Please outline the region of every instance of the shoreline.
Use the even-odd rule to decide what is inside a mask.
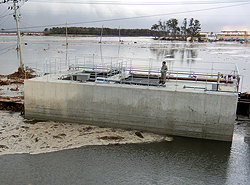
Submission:
[[[166,141],[171,141],[174,139],[171,137],[133,130],[126,130],[110,128],[103,128],[83,124],[54,122],[50,121],[46,122],[40,122],[32,123],[33,120],[26,120],[18,113],[11,113],[7,111],[0,111],[1,122],[0,123],[0,155],[17,154],[21,154],[25,153],[30,154],[36,154],[52,152],[94,145],[116,145],[138,143],[148,143]]]

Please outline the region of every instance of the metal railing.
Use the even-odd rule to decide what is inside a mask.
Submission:
[[[65,74],[71,74],[85,71],[93,74],[91,76],[92,81],[96,81],[96,79],[101,77],[106,79],[105,82],[109,82],[124,83],[134,85],[161,86],[158,82],[160,81],[160,75],[161,61],[155,59],[129,58],[103,57],[92,55],[94,56],[76,57],[72,59],[68,59],[67,63],[57,57],[46,58],[40,69],[36,64],[37,72],[39,76],[50,74],[56,74],[60,75]],[[167,81],[175,82],[176,87],[185,81],[185,84],[192,83],[192,85],[184,85],[183,88],[188,88],[210,90],[214,90],[214,88],[208,88],[209,84],[217,84],[213,86],[220,84],[221,86],[224,84],[228,86],[233,86],[231,92],[238,92],[242,89],[242,85],[243,76],[240,75],[237,65],[233,63],[228,63],[221,68],[222,63],[216,62],[199,62],[199,64],[192,65],[191,63],[185,66],[178,65],[176,61],[166,61],[169,68],[167,75]],[[202,87],[195,86],[193,87],[193,82],[202,83]],[[116,75],[117,79],[110,78]],[[215,90],[220,91],[217,87]]]

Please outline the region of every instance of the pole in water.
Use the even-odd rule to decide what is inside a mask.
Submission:
[[[18,47],[17,49],[19,50],[20,60],[20,66],[19,66],[23,71],[23,67],[22,54],[21,43],[21,39],[19,27],[19,15],[17,13],[17,9],[16,2],[18,2],[14,0],[13,2],[14,4],[15,17],[17,29],[18,41]]]
[[[102,43],[102,39],[103,31],[103,24],[102,26],[101,33],[100,42],[98,43]]]
[[[67,24],[67,20],[66,23],[66,61],[65,59],[66,65],[68,60],[68,58],[67,60],[68,56],[68,35]]]
[[[119,42],[121,42],[120,35],[120,25],[119,28]]]

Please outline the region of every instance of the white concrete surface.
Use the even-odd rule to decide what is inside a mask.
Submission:
[[[237,93],[233,93],[206,91],[202,89],[184,88],[185,82],[167,82],[166,87],[157,87],[117,84],[100,84],[92,82],[82,83],[73,81],[57,80],[57,76],[49,75],[33,79],[26,80],[24,85],[25,109],[25,117],[30,118],[43,119],[59,121],[74,121],[79,123],[90,124],[101,126],[115,127],[129,129],[137,129],[165,134],[228,141],[232,141],[237,102]],[[194,82],[191,86],[198,83]]]

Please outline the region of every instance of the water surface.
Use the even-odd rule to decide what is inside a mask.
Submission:
[[[117,37],[104,37],[102,40],[102,44],[99,43],[101,37],[69,37],[68,41],[69,43],[68,49],[66,49],[65,42],[66,41],[65,37],[43,36],[23,36],[22,39],[23,61],[25,65],[35,68],[43,68],[46,59],[49,61],[60,61],[60,65],[67,63],[75,63],[75,61],[92,60],[93,57],[102,58],[102,63],[110,62],[110,58],[123,58],[130,59],[127,61],[132,61],[132,65],[144,66],[148,68],[152,65],[160,69],[162,60],[166,60],[170,70],[181,71],[196,71],[210,73],[219,73],[232,73],[232,70],[235,70],[234,63],[238,66],[240,74],[244,76],[240,81],[243,82],[241,91],[245,92],[250,90],[250,81],[246,80],[250,77],[250,49],[249,44],[242,44],[238,42],[226,42],[204,43],[175,42],[165,41],[159,41],[155,40],[151,37],[122,37],[123,43],[118,42],[119,38]],[[0,35],[0,58],[0,74],[8,74],[14,72],[17,68],[19,64],[16,48],[16,36]]]
[[[174,137],[174,141],[148,144],[132,144],[113,146],[88,146],[76,149],[73,149],[50,153],[33,155],[27,154],[5,155],[0,157],[0,165],[1,163],[0,174],[1,184],[84,184],[163,184],[220,184],[238,184],[245,185],[249,184],[250,178],[250,154],[249,141],[244,135],[245,130],[250,128],[244,123],[237,126],[234,138],[233,143],[180,137]]]

